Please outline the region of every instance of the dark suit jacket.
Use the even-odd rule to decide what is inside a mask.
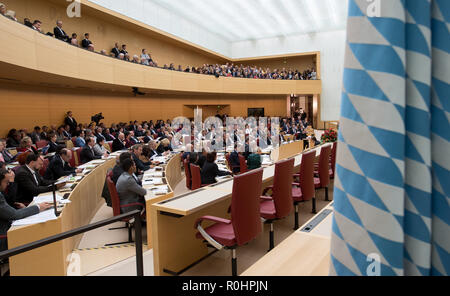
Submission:
[[[86,49],[88,48],[91,43],[92,45],[92,42],[91,41],[87,39],[83,39],[82,42],[82,47]]]
[[[66,41],[70,38],[69,37],[65,32],[64,30],[59,28],[60,27],[56,27],[54,28],[54,32],[55,38],[56,38],[60,40]]]
[[[86,163],[96,159],[101,159],[101,156],[95,156],[95,155],[93,151],[93,147],[92,150],[90,146],[87,145],[82,149],[80,157],[82,163]]]
[[[78,125],[76,119],[72,117],[72,121],[69,117],[66,117],[64,121],[65,125],[69,125],[70,127],[70,133],[73,134],[75,133],[77,126]]]
[[[66,161],[63,166],[63,161],[61,157],[59,155],[54,157],[53,158],[50,162],[45,173],[44,178],[48,180],[56,180],[64,176],[68,176],[74,173],[75,173],[75,168],[72,168]]]
[[[49,144],[49,150],[48,148],[47,153],[52,153],[57,151],[58,146],[59,145],[50,141]]]
[[[12,221],[22,219],[39,213],[39,209],[38,206],[32,206],[22,209],[18,210],[12,207],[6,202],[5,198],[1,192],[0,195],[0,251],[7,250],[7,241],[5,237],[9,228],[10,228]]]
[[[113,141],[112,146],[112,152],[120,151],[121,150],[125,150],[126,148],[122,141],[121,141],[117,138]]]
[[[209,162],[205,162],[202,168],[201,173],[201,180],[202,184],[212,184],[216,183],[216,179],[214,179],[218,176],[225,176],[231,174],[228,172],[219,170],[217,165],[218,164]]]
[[[99,139],[104,139],[106,142],[106,138],[101,134],[95,133],[94,135],[96,138],[97,144],[99,141]]]
[[[21,202],[30,203],[33,199],[35,197],[42,193],[44,193],[52,191],[51,185],[53,181],[43,179],[37,171],[35,175],[38,182],[37,184],[31,172],[25,164],[18,169],[15,177],[15,181],[18,187],[16,201]]]
[[[113,53],[117,59],[118,55],[119,57],[120,51],[118,48],[113,48],[111,51],[111,53]]]
[[[142,171],[146,171],[150,169],[150,163],[145,163],[142,161],[133,153],[132,156],[133,160],[135,163],[138,170]]]
[[[113,173],[112,180],[116,185],[117,181],[124,171],[122,167],[120,165],[116,165],[113,169]]]
[[[239,154],[235,151],[233,151],[230,155],[230,166],[232,167],[233,173],[237,173],[240,172],[240,167]]]

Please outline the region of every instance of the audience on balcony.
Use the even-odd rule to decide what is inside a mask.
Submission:
[[[163,69],[182,72],[209,75],[213,75],[216,77],[227,77],[242,78],[263,79],[286,80],[317,80],[317,73],[314,68],[303,71],[283,68],[284,69],[276,69],[272,70],[268,68],[264,69],[261,67],[253,66],[235,65],[232,63],[227,63],[223,65],[215,64],[205,64],[200,67],[195,67],[187,66],[184,70],[180,64],[176,69],[173,63],[168,66],[164,64]],[[158,64],[144,48],[140,55],[131,55],[127,50],[126,43],[119,48],[117,41],[111,51],[111,56],[118,59],[153,67],[158,67]],[[79,47],[76,32],[70,38],[62,28],[62,21],[58,20],[52,34],[51,32],[46,34],[53,35],[58,39],[69,43],[75,46]],[[85,33],[85,37],[81,42],[81,48],[91,51],[95,51],[94,43],[89,38],[89,33]],[[42,21],[36,20],[32,23],[26,17],[24,24],[42,33],[41,25]],[[15,11],[6,11],[6,6],[0,3],[0,13],[15,20]],[[107,55],[106,50],[101,50],[99,53],[103,55]]]

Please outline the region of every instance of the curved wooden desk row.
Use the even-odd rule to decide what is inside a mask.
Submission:
[[[202,188],[195,191],[160,202],[152,204],[147,210],[151,216],[151,220],[154,261],[154,271],[155,275],[171,275],[179,273],[189,266],[208,254],[208,250],[201,240],[195,238],[196,229],[194,229],[194,222],[201,217],[207,215],[229,218],[228,210],[230,202],[233,184],[232,179],[231,179]],[[303,147],[303,141],[299,141],[283,145],[271,152],[277,157],[271,159],[276,161],[295,156],[295,170],[298,170],[301,162]],[[263,177],[263,189],[272,183],[275,169],[275,165],[271,165],[264,168]],[[320,150],[321,146],[311,149],[316,151],[316,156],[320,156]]]
[[[201,75],[148,67],[141,65],[120,60],[78,48],[35,31],[14,21],[0,17],[0,62],[15,66],[18,71],[24,68],[30,71],[26,78],[10,71],[6,73],[0,73],[11,79],[28,80],[34,82],[43,82],[77,86],[92,87],[102,89],[110,89],[114,87],[135,87],[147,89],[183,92],[232,94],[282,95],[295,93],[312,94],[320,94],[322,90],[322,82],[318,80],[271,80],[270,83],[262,79],[249,79],[221,77],[218,79],[210,75]]]
[[[8,246],[10,249],[16,247],[89,224],[99,209],[103,204],[103,199],[101,196],[107,171],[114,166],[116,162],[116,157],[121,153],[112,153],[110,159],[104,160],[102,164],[97,164],[95,168],[78,182],[68,198],[72,202],[64,207],[61,214],[57,219],[38,224],[19,227],[12,227],[8,232]],[[67,239],[10,258],[10,265],[11,275],[16,276],[60,276],[67,275],[68,257],[81,241],[82,235]],[[181,179],[180,158],[180,153],[172,156],[165,166],[164,174],[168,184],[169,190],[166,195],[159,196],[152,198],[148,198],[147,203],[157,202],[173,196],[172,187],[176,185]],[[99,161],[93,161],[93,163],[99,163]],[[84,165],[88,167],[91,163]],[[148,244],[151,245],[150,239]]]

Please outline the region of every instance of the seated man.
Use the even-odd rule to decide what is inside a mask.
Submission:
[[[67,42],[69,40],[69,36],[66,33],[62,28],[62,21],[58,20],[56,23],[56,27],[54,28],[54,32],[55,38],[56,38],[63,41]]]
[[[4,192],[9,185],[10,179],[8,176],[8,171],[4,169],[0,169],[0,252],[4,251],[8,249],[7,244],[7,233],[13,221],[21,219],[37,214],[41,211],[44,211],[52,207],[52,205],[48,203],[44,203],[38,204],[28,207],[22,204],[17,204],[18,209],[11,207],[6,201],[4,195],[1,193]]]
[[[47,153],[53,153],[57,151],[59,146],[58,147],[57,140],[57,136],[55,132],[51,132],[48,137],[49,137],[49,141],[48,146],[49,147],[46,152]]]
[[[89,33],[86,33],[85,35],[85,39],[82,40],[82,48],[83,48],[90,51],[94,51],[94,47],[93,43],[89,40]]]
[[[72,157],[72,151],[65,148],[61,148],[52,159],[45,173],[44,178],[48,180],[57,180],[62,177],[71,175],[76,173],[80,173],[83,169],[76,169],[70,166],[70,161]]]
[[[132,159],[132,154],[129,152],[125,152],[121,154],[120,155],[118,161],[114,167],[112,171],[113,171],[112,181],[116,184],[119,178],[124,171],[122,166],[125,159]]]
[[[220,170],[215,162],[216,158],[216,152],[211,152],[213,153],[208,153],[206,157],[206,161],[201,171],[201,178],[202,184],[212,184],[216,183],[216,179],[215,178],[219,176],[224,176],[231,175],[231,173],[227,171],[222,171]]]
[[[125,159],[122,165],[124,171],[117,181],[116,188],[119,196],[121,209],[121,213],[129,212],[137,209],[141,210],[145,209],[145,196],[147,191],[143,188],[135,174],[136,170],[136,166],[132,159]]]
[[[40,176],[39,171],[43,165],[43,157],[38,154],[29,153],[26,159],[26,164],[20,167],[17,171],[15,179],[18,187],[16,201],[23,203],[31,203],[34,197],[38,196],[39,194],[48,192],[52,191],[52,186],[53,181],[44,179]],[[66,184],[62,183],[55,186],[59,189]]]
[[[240,167],[239,154],[237,151],[237,144],[235,144],[234,149],[235,150],[231,153],[229,158],[230,162],[229,166],[231,167],[234,174],[239,173],[240,171]]]
[[[95,137],[90,137],[86,139],[86,145],[81,152],[80,158],[82,163],[87,163],[93,160],[102,158],[102,156],[99,156],[95,155],[93,148],[95,145]]]
[[[146,162],[144,163],[141,159],[140,161],[140,157],[142,154],[143,149],[142,145],[138,144],[132,147],[132,157],[137,169],[138,173],[140,172],[144,172],[150,169],[151,167],[151,162]]]
[[[122,150],[126,150],[127,147],[126,146],[125,136],[123,133],[119,133],[118,137],[114,140],[113,141],[112,148],[112,152],[120,151]]]

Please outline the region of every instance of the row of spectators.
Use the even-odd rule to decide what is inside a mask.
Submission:
[[[172,63],[169,65],[165,64],[160,67],[157,61],[153,59],[146,49],[142,49],[140,55],[131,55],[127,50],[126,44],[120,45],[116,42],[109,54],[103,49],[99,51],[100,54],[135,63],[153,67],[159,67],[164,69],[182,72],[210,75],[218,77],[229,77],[242,78],[265,79],[288,80],[317,80],[317,74],[314,68],[303,71],[283,68],[284,69],[272,69],[253,66],[235,65],[231,62],[224,65],[214,64],[216,65],[205,64],[199,67],[189,66],[185,68],[180,65],[177,67]],[[53,31],[46,34],[75,46],[91,51],[95,51],[95,45],[90,39],[90,33],[85,33],[83,38],[80,43],[77,33],[73,33],[69,36],[63,29],[63,22],[58,20]],[[23,24],[39,32],[44,33],[42,29],[42,23],[39,19],[32,22],[27,18],[25,18]],[[0,14],[1,14],[17,22],[15,11],[7,10],[5,5],[0,2]]]

